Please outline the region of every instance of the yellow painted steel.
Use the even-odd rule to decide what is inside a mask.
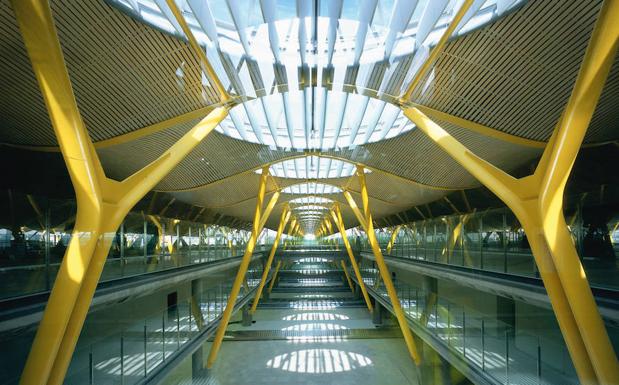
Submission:
[[[252,314],[255,313],[258,304],[269,273],[281,236],[285,227],[291,216],[291,211],[286,207],[282,212],[280,223],[278,227],[276,236],[273,243],[271,250],[265,265],[262,275],[261,280],[257,289],[250,311]]]
[[[259,224],[260,232],[263,229],[266,223],[280,196],[281,195],[279,191],[275,191],[277,192],[274,192],[269,201],[264,209],[264,211],[261,215],[260,221]]]
[[[203,107],[189,112],[136,130],[108,139],[93,143],[95,148],[104,148],[125,143],[139,139],[146,136],[151,135],[193,120],[201,118],[207,115],[216,108],[224,105],[220,102],[219,104]],[[228,108],[232,108],[232,104],[227,104]]]
[[[336,204],[331,212],[332,217],[335,224],[339,230],[352,267],[356,278],[360,288],[367,307],[370,312],[372,312],[373,308],[371,301],[364,282],[358,265],[351,247],[347,236],[345,227],[339,206]]]
[[[518,218],[528,236],[529,243],[581,383],[586,384],[608,384],[619,383],[619,365],[567,227],[563,213],[563,192],[574,161],[583,139],[616,53],[619,36],[619,1],[605,1],[601,10],[569,101],[534,173],[526,177],[516,179],[475,155],[415,107],[404,107],[404,112],[416,125],[468,171],[506,203]]]
[[[262,208],[266,191],[267,180],[269,175],[269,167],[264,167],[261,174],[252,230],[250,237],[247,243],[245,252],[243,256],[229,295],[228,301],[221,318],[207,361],[207,368],[211,368],[217,357],[222,342],[237,299],[253,254],[254,249],[258,238],[262,230],[260,225],[264,217],[262,212]]]
[[[447,122],[485,136],[494,138],[499,140],[518,145],[523,146],[543,149],[546,144],[545,142],[528,139],[505,133],[494,128],[488,127],[478,123],[468,120],[440,111],[431,108],[426,106],[415,104],[414,103],[410,105],[416,107],[421,111],[433,118]]]
[[[594,112],[616,54],[619,43],[619,1],[605,1],[602,7],[573,90],[562,117],[541,182],[539,196],[539,205],[545,238],[581,333],[599,382],[603,384],[619,384],[619,364],[598,309],[566,223],[563,211],[563,199],[566,183]]]
[[[374,231],[372,217],[369,205],[369,200],[367,186],[363,166],[357,165],[357,174],[361,188],[362,204],[363,210],[365,214],[364,218],[366,226],[365,230],[371,247],[381,276],[403,335],[406,344],[410,354],[417,366],[421,363],[421,358],[418,352],[405,315],[403,311],[389,271],[384,259]],[[358,208],[354,202],[349,202],[351,209],[358,211]],[[352,199],[349,193],[346,199]]]
[[[176,4],[175,0],[167,0],[167,4],[184,32],[194,52],[198,57],[209,80],[216,88],[220,96],[222,102],[226,102],[230,100],[230,96],[229,96],[206,56],[204,49],[200,46],[188,25],[184,17]]]
[[[401,99],[403,102],[407,101],[411,98],[412,94],[420,82],[431,68],[441,52],[442,52],[448,40],[470,7],[473,3],[473,0],[465,0],[460,8],[444,32],[439,41],[429,54],[429,56],[418,71]]]
[[[344,189],[343,194],[349,205],[355,216],[362,228],[366,229],[367,228],[367,224],[366,220],[363,215],[360,211],[354,199],[350,193],[350,192],[345,190]]]
[[[325,223],[329,232],[329,236],[330,235],[334,233],[334,229],[333,228],[330,220],[328,216],[326,217],[325,218]]]
[[[67,249],[20,380],[20,384],[61,384],[64,378],[116,230],[129,210],[195,147],[227,114],[228,109],[222,106],[214,110],[161,156],[138,172],[120,182],[106,177],[78,110],[55,27],[49,3],[45,1],[23,0],[13,2],[13,8],[61,150],[76,194],[77,212],[72,238]]]
[[[277,263],[276,268],[270,283],[269,285],[268,292],[270,293],[272,290],[276,281],[277,276],[279,271],[282,264],[282,262],[280,259]]]
[[[400,231],[402,226],[401,225],[397,225],[399,226],[396,226],[391,235],[390,241],[389,242],[386,248],[386,253],[389,254],[390,254],[394,244],[397,236]]]
[[[345,275],[345,277],[350,288],[353,293],[355,292],[354,287],[349,274],[344,260],[340,260],[341,267]]]

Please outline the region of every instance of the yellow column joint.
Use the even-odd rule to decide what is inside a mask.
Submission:
[[[343,220],[339,206],[336,204],[331,212],[332,217],[335,224],[339,230],[352,267],[356,278],[360,288],[367,307],[370,312],[373,310],[373,307],[357,262],[347,237],[345,226]]]
[[[227,304],[220,321],[207,361],[207,368],[211,368],[216,359],[221,345],[238,296],[253,254],[257,239],[261,231],[260,224],[262,217],[262,207],[266,190],[267,179],[269,174],[268,167],[265,167],[261,175],[256,206],[251,234],[247,244],[245,252],[242,259],[234,281],[231,290]]]
[[[252,314],[255,313],[258,304],[262,294],[262,292],[269,274],[270,269],[283,231],[291,215],[291,212],[287,206],[283,211],[280,219],[280,223],[278,227],[276,236],[269,255],[264,268],[260,283],[257,289],[250,311]]]
[[[400,225],[396,226],[391,235],[390,241],[389,242],[386,248],[386,253],[389,254],[390,254],[393,247],[398,234],[401,229],[401,227],[403,226]]]

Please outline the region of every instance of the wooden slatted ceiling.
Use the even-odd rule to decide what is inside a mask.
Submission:
[[[0,0],[0,82],[1,86],[0,95],[0,140],[5,143],[20,144],[52,145],[56,143],[54,133],[49,122],[49,117],[34,74],[9,0]]]
[[[413,96],[413,100],[436,109],[495,128],[514,135],[536,140],[547,140],[562,112],[569,97],[602,2],[597,0],[585,1],[546,0],[542,1],[530,1],[518,11],[488,26],[449,43],[439,58],[434,69],[419,86]],[[424,87],[429,78],[433,78],[428,87]]]

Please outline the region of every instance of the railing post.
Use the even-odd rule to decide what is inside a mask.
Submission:
[[[485,371],[485,322],[483,318],[482,317],[481,324],[481,332],[482,356],[482,371]]]
[[[143,220],[143,252],[144,262],[146,266],[148,263],[148,246],[147,235],[148,237],[147,228],[147,221],[145,217]]]
[[[123,332],[121,332],[120,341],[120,381],[121,385],[125,384],[124,383],[124,337]]]
[[[148,376],[147,375],[148,364],[147,345],[148,341],[147,328],[146,319],[145,322],[143,330],[143,342],[144,354],[143,358],[144,370],[144,377]]]

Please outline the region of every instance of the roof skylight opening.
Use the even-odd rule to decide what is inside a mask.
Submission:
[[[312,210],[316,211],[317,210],[319,211],[328,210],[328,207],[324,206],[316,205],[306,205],[302,206],[299,206],[292,209],[297,211],[308,210]]]
[[[291,90],[283,94],[273,94],[248,101],[231,109],[229,115],[215,128],[219,132],[233,138],[280,148],[302,150],[326,150],[346,148],[382,140],[411,130],[415,127],[404,115],[400,108],[392,104],[366,96],[316,87],[313,92],[316,97],[311,99],[313,93],[300,90]],[[315,104],[313,122],[310,109],[312,99]],[[316,131],[311,130],[312,125]]]
[[[355,165],[352,163],[337,159],[315,156],[308,156],[285,160],[281,162],[271,165],[270,170],[270,175],[282,178],[307,179],[317,179],[340,178],[349,177],[354,175],[356,170]],[[257,168],[256,173],[260,174],[262,170]],[[370,173],[369,169],[365,168],[365,172]]]
[[[427,57],[429,50],[438,42],[458,11],[463,1],[402,1],[384,0],[360,3],[356,0],[340,1],[341,5],[333,7],[336,1],[321,1],[317,19],[312,16],[312,1],[194,0],[175,0],[176,4],[195,38],[204,49],[208,60],[222,84],[232,94],[247,97],[243,103],[231,109],[229,115],[215,129],[222,134],[237,139],[285,150],[339,150],[388,139],[414,129],[399,107],[388,102],[400,96]],[[121,11],[149,26],[182,39],[188,39],[166,0],[106,0]],[[453,36],[461,35],[495,20],[521,4],[524,0],[503,1],[488,0],[474,2],[454,31]],[[413,63],[402,82],[398,64],[410,57]],[[361,90],[372,90],[375,97],[349,92],[351,85]],[[211,88],[205,74],[201,71],[203,94]],[[187,87],[185,76],[191,69],[186,67],[179,79],[179,86]],[[384,62],[390,64],[380,80],[376,75]],[[355,83],[350,85],[349,68],[356,70]],[[298,68],[316,68],[309,72],[310,81]],[[310,44],[314,27],[318,30],[315,45]]]
[[[328,198],[316,196],[305,196],[307,197],[296,198],[289,201],[289,203],[294,204],[317,204],[332,203],[333,201],[334,200]]]
[[[341,193],[342,189],[336,186],[315,182],[309,182],[305,183],[301,183],[289,186],[283,189],[281,193],[294,194],[299,194],[297,195],[306,194],[316,195],[327,194],[332,194]]]
[[[306,211],[302,211],[298,214],[301,218],[301,216],[314,215],[319,215],[319,216],[323,215],[323,213],[322,211],[312,210],[308,210]]]

